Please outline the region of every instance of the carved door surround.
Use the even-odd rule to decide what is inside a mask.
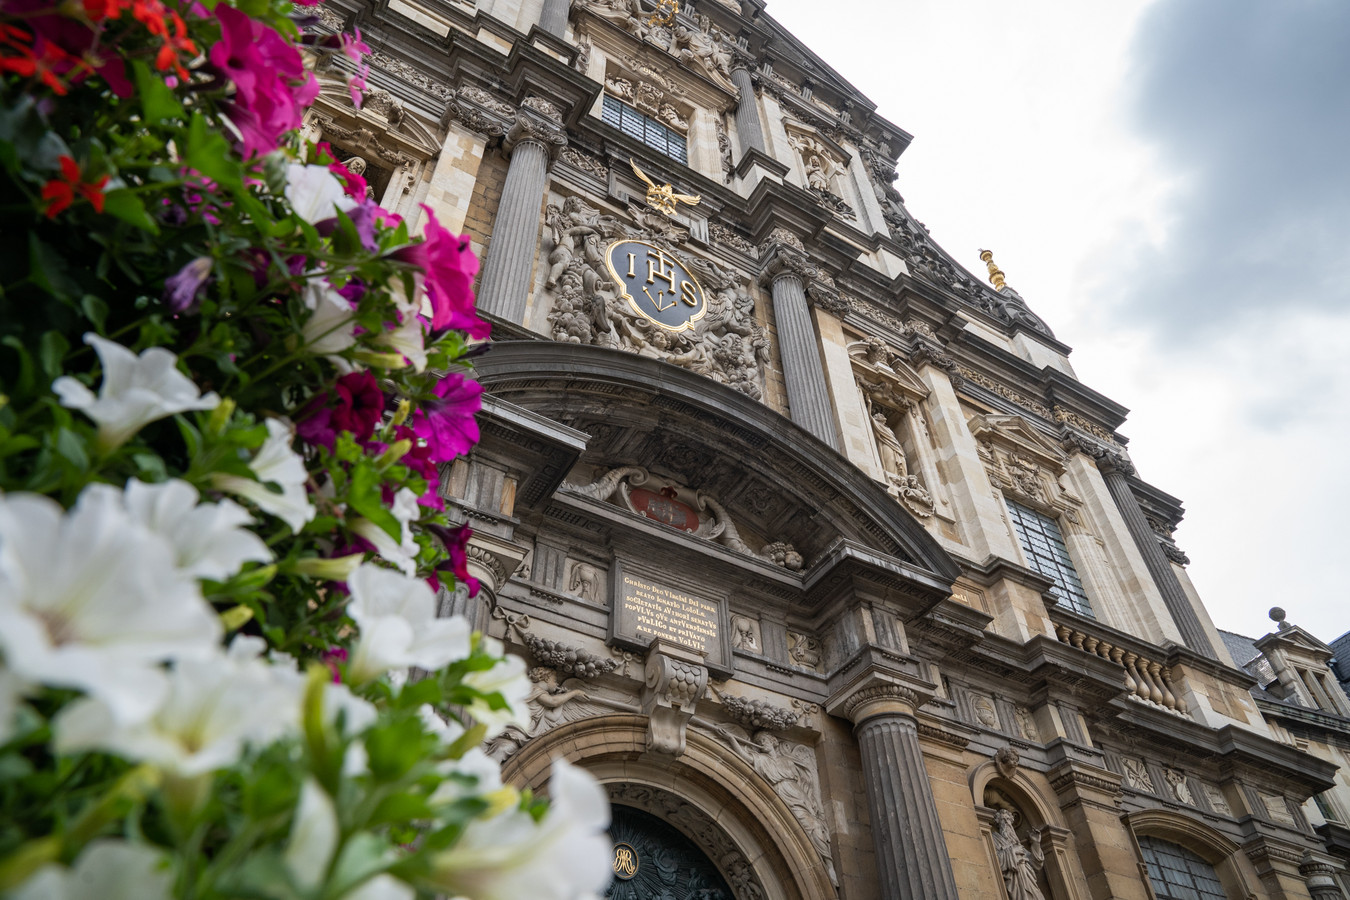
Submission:
[[[586,769],[606,786],[614,802],[656,814],[685,835],[714,863],[740,900],[823,900],[837,896],[821,857],[790,807],[752,767],[715,738],[699,729],[688,729],[685,752],[676,759],[647,750],[647,716],[636,715],[608,715],[564,725],[526,744],[503,766],[503,777],[511,783],[546,793],[551,760],[560,757]]]

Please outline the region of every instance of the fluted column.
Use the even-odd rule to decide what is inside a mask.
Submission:
[[[957,900],[958,894],[950,859],[918,738],[913,710],[916,699],[914,693],[898,685],[883,684],[861,689],[846,703],[845,712],[855,724],[855,735],[858,740],[878,871],[879,897],[883,900]]]
[[[1218,658],[1190,601],[1165,555],[1155,534],[1148,524],[1128,482],[1126,475],[1133,471],[1132,465],[1121,457],[1104,456],[1099,459],[1099,468],[1102,472],[1105,483],[1175,623],[1187,647],[1209,658]]]
[[[539,25],[541,29],[560,38],[564,38],[570,9],[570,0],[544,0],[543,8]]]
[[[548,172],[553,153],[567,141],[561,125],[522,108],[504,144],[510,155],[510,161],[490,239],[478,291],[478,308],[515,324],[522,322],[528,300],[531,274],[538,248],[542,206],[548,182]]]
[[[790,250],[779,249],[766,268],[771,294],[790,416],[793,421],[837,451],[839,444],[824,368],[805,292],[803,277],[814,269],[806,258]]]
[[[745,64],[739,64],[731,71],[731,79],[739,92],[739,99],[735,114],[738,137],[742,156],[752,149],[767,153],[762,124],[750,71]]]

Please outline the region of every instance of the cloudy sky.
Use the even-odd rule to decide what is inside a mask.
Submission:
[[[1070,358],[1082,380],[1133,410],[1122,430],[1142,477],[1184,501],[1188,512],[1176,538],[1191,559],[1190,573],[1218,626],[1257,637],[1273,627],[1265,610],[1282,605],[1290,619],[1328,640],[1350,630],[1350,592],[1343,575],[1350,551],[1350,218],[1350,5],[1340,0],[1016,0],[812,0],[771,0],[767,10],[878,104],[881,114],[916,136],[900,162],[897,187],[936,240],[973,272],[983,272],[976,250],[989,247],[1010,283],[1075,351]]]

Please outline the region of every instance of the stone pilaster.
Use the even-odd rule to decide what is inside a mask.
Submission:
[[[1187,647],[1210,658],[1216,658],[1216,654],[1191,603],[1160,546],[1156,535],[1148,524],[1126,478],[1133,470],[1132,465],[1121,457],[1114,455],[1104,455],[1099,460],[1099,466],[1108,489]]]
[[[1311,900],[1346,900],[1346,896],[1337,883],[1336,875],[1338,867],[1331,857],[1306,851],[1299,869],[1300,873],[1305,879]]]
[[[560,38],[564,38],[570,9],[570,0],[544,0],[543,7],[539,24],[541,29]]]
[[[839,445],[824,368],[805,291],[805,279],[815,273],[815,268],[804,255],[782,245],[776,245],[764,271],[764,279],[770,286],[790,416],[793,421],[837,451]]]
[[[548,170],[553,156],[566,142],[565,131],[560,123],[523,107],[503,142],[510,161],[482,272],[478,294],[478,307],[497,317],[517,324],[522,323],[529,295],[531,275],[538,248],[542,206],[548,182]]]
[[[736,128],[742,155],[752,150],[768,153],[755,92],[747,62],[738,61],[731,73],[731,79],[740,94],[735,113]]]
[[[943,831],[919,741],[915,709],[923,700],[917,692],[899,684],[870,677],[829,702],[831,711],[852,720],[860,751],[878,873],[880,900],[957,900],[958,894]]]

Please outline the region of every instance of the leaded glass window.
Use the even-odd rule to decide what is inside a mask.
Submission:
[[[1138,840],[1157,900],[1227,900],[1227,896],[1213,867],[1194,852],[1184,847],[1158,838],[1144,836]]]
[[[1062,534],[1056,520],[1009,499],[1005,498],[1014,530],[1025,554],[1030,568],[1052,579],[1054,584],[1051,590],[1059,603],[1072,611],[1085,616],[1094,617],[1090,602],[1083,588],[1063,540]]]
[[[653,149],[682,163],[687,165],[687,142],[684,136],[670,129],[655,119],[645,115],[633,107],[607,94],[603,99],[602,120]]]

